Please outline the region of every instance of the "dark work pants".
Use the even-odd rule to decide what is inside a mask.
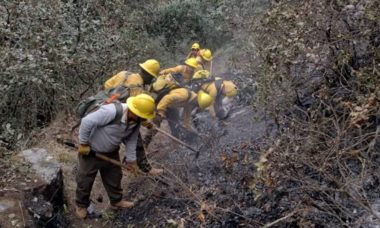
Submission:
[[[79,163],[79,167],[77,179],[76,200],[76,204],[80,207],[87,208],[90,204],[90,196],[93,184],[99,170],[103,184],[107,192],[111,204],[114,204],[122,200],[122,191],[121,186],[122,172],[120,167],[96,157],[92,154],[88,155],[78,155]],[[117,152],[107,153],[103,153],[101,154],[113,159],[119,161],[119,155],[118,150]]]
[[[139,133],[137,143],[136,152],[137,164],[141,171],[142,170],[144,172],[149,172],[152,168],[147,159],[144,147],[142,138],[141,133]]]
[[[178,138],[180,138],[181,134],[183,134],[183,130],[180,124],[180,117],[179,110],[175,108],[168,108],[166,114],[166,115],[171,132],[172,135]]]
[[[176,123],[179,123],[180,118],[178,109],[172,108],[168,108],[166,114],[166,118],[168,122],[171,132],[171,134],[175,136],[175,137],[179,137],[180,135],[180,128],[178,124]],[[144,140],[145,146],[148,147],[153,139],[153,138],[158,132],[155,128],[151,128],[150,130],[149,128],[146,136]],[[160,127],[161,123],[162,122],[156,122],[157,127]]]

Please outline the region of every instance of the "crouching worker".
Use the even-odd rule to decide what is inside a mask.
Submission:
[[[126,151],[123,162],[134,162],[138,156],[138,146],[143,142],[138,142],[139,131],[141,122],[155,117],[155,104],[154,100],[151,96],[145,94],[141,94],[127,98],[127,103],[113,103],[101,106],[98,110],[89,114],[82,119],[79,131],[79,167],[77,179],[76,200],[76,215],[80,218],[85,218],[87,215],[87,208],[90,203],[90,197],[92,186],[99,170],[101,178],[108,195],[112,209],[133,207],[134,203],[122,199],[122,191],[121,187],[122,171],[120,167],[103,160],[95,156],[95,152],[101,154],[115,160],[119,160],[119,147],[121,143],[125,144]],[[163,171],[149,167],[151,172],[158,174]]]
[[[201,70],[196,72],[193,77],[191,84],[194,91],[203,91],[210,95],[213,99],[212,106],[211,104],[209,110],[212,117],[222,120],[227,118],[233,106],[233,99],[237,94],[237,87],[232,81],[228,80],[224,80],[220,78],[211,76],[209,71],[205,70]]]
[[[139,64],[140,68],[140,73],[132,73],[128,71],[122,71],[113,76],[107,80],[104,84],[104,89],[107,90],[121,86],[127,87],[130,91],[130,95],[134,96],[143,92],[145,86],[150,85],[153,79],[157,77],[160,70],[160,65],[158,61],[154,59],[148,59],[143,63]]]
[[[186,60],[185,61],[183,65],[179,65],[175,67],[165,69],[160,71],[159,74],[160,75],[171,74],[179,74],[181,75],[180,82],[182,84],[188,84],[192,78],[195,71],[202,69],[200,67],[200,66],[195,58],[190,58]]]
[[[172,135],[178,138],[190,141],[196,133],[191,124],[191,111],[197,107],[203,109],[212,104],[212,97],[204,93],[197,94],[187,88],[183,88],[173,75],[169,74],[165,75],[162,75],[153,83],[152,88],[157,95],[156,101],[157,105],[157,113],[156,118],[152,121],[159,127],[163,119],[167,119]],[[145,145],[148,146],[154,136],[158,131],[154,129],[150,129],[145,138]],[[183,122],[180,114],[180,109],[183,108]]]

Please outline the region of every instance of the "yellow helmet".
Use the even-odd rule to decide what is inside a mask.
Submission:
[[[206,108],[212,104],[213,100],[212,96],[211,96],[207,93],[202,90],[200,90],[197,95],[197,98],[198,104],[201,109],[205,109]]]
[[[153,98],[149,95],[145,94],[140,94],[136,96],[129,97],[126,102],[129,110],[133,113],[141,118],[146,119],[153,119],[155,116],[155,102]]]
[[[157,77],[160,70],[160,65],[158,61],[154,59],[149,59],[142,63],[138,65],[147,72],[154,77]]]
[[[210,77],[210,72],[207,70],[200,70],[196,72],[195,72],[193,76],[193,79],[206,79]]]
[[[200,49],[200,47],[199,43],[193,43],[191,47],[191,49]]]
[[[224,81],[223,82],[223,92],[225,95],[225,96],[229,97],[233,97],[237,95],[237,87],[232,81],[226,80]]]
[[[197,68],[199,67],[198,63],[196,59],[197,58],[190,58],[186,60],[185,63],[187,65],[191,67],[196,69]]]
[[[207,61],[211,61],[213,57],[212,54],[212,53],[210,49],[202,49],[201,51],[200,49],[200,54],[203,59]]]

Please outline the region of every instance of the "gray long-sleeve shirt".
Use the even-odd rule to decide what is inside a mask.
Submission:
[[[131,122],[127,123],[125,121],[125,115],[122,116],[121,123],[110,124],[115,119],[116,113],[116,108],[114,104],[102,105],[97,111],[89,114],[81,120],[81,124],[79,130],[79,142],[82,144],[89,144],[92,150],[97,152],[106,153],[113,152],[118,149],[121,143],[124,143],[126,148],[125,155],[128,161],[132,161],[136,160],[136,149],[138,136],[140,127],[140,123]],[[128,109],[127,104],[122,104],[124,111]]]

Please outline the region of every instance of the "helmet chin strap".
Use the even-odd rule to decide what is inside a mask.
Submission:
[[[137,123],[142,121],[141,117],[138,116],[128,109],[125,112],[125,121],[128,125],[129,121],[133,121],[133,122]],[[130,118],[132,117],[133,119]]]

